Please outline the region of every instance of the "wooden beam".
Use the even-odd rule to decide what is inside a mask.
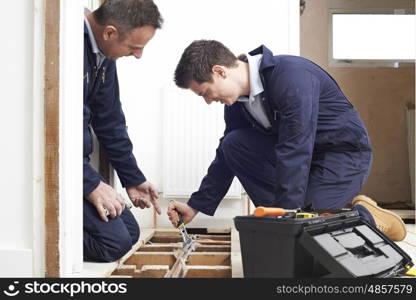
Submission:
[[[229,266],[185,266],[185,278],[230,278],[231,276],[231,267]]]
[[[187,260],[191,252],[191,249],[185,252],[181,249],[176,252],[176,261],[170,271],[166,273],[165,278],[183,278],[185,275],[184,269],[186,260]]]
[[[183,242],[183,240],[181,236],[179,235],[156,235],[149,241],[152,243],[176,243]]]
[[[60,0],[45,0],[45,82],[44,89],[45,141],[45,208],[45,277],[60,277],[59,232],[59,117],[60,113],[59,100],[59,62],[60,50],[59,52],[60,38]]]
[[[190,254],[187,263],[187,265],[208,265],[215,266],[219,265],[226,266],[230,266],[231,262],[231,254],[226,252],[217,252],[219,253],[211,252],[195,252]]]
[[[164,277],[169,270],[169,266],[165,265],[144,265],[140,271],[135,271],[133,277],[140,278],[164,278]]]
[[[198,252],[231,252],[231,246],[229,245],[205,245],[197,243],[195,251]]]
[[[176,258],[172,252],[137,252],[133,254],[125,261],[125,264],[136,265],[136,269],[140,269],[145,265],[167,265],[171,268],[174,264],[176,262]]]
[[[207,235],[197,234],[195,235],[190,235],[193,236],[199,243],[210,244],[231,244],[231,236],[229,235]],[[158,234],[157,231],[153,237],[150,241],[150,242],[155,243],[176,243],[181,242],[183,241],[181,235],[178,233]]]
[[[163,244],[152,244],[144,245],[138,250],[141,252],[166,252],[170,251],[172,252],[182,247],[182,243],[167,243]]]
[[[165,230],[167,229],[161,230],[156,230],[154,236],[167,236],[165,235],[172,236],[181,236],[178,230],[179,229],[174,228],[171,230]]]
[[[165,265],[145,265],[139,270],[137,270],[136,265],[120,265],[112,274],[112,276],[116,275],[133,277],[136,278],[163,278],[165,275],[169,270],[169,266]]]
[[[229,228],[224,229],[218,228],[207,228],[207,233],[210,234],[231,234],[231,229]]]
[[[197,234],[193,236],[195,236],[197,240],[200,239],[205,239],[219,241],[231,241],[231,236],[229,235],[209,235]]]
[[[112,274],[113,275],[122,275],[133,276],[136,271],[136,265],[122,265],[117,268],[117,270],[116,268]]]
[[[195,252],[183,252],[181,248],[182,244],[182,239],[179,233],[175,230],[164,230],[162,231],[152,231],[146,240],[148,241],[133,253],[114,271],[112,275],[117,276],[124,276],[146,278],[227,278],[233,275],[231,264],[232,248],[230,240],[221,240],[224,239],[230,239],[236,233],[231,231],[231,235],[213,235],[215,234],[191,235],[205,238],[197,241]],[[177,242],[171,243],[156,243],[163,240],[177,240]],[[221,230],[217,233],[229,233],[225,230]],[[221,239],[214,239],[219,237]]]
[[[231,241],[226,241],[210,240],[205,239],[201,240],[197,240],[197,243],[205,245],[231,245]]]

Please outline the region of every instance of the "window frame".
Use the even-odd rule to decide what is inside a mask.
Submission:
[[[329,67],[381,67],[392,68],[415,67],[415,60],[401,60],[393,59],[395,60],[388,59],[384,60],[374,59],[337,59],[333,58],[333,14],[363,14],[361,15],[369,14],[400,15],[410,15],[415,13],[414,8],[404,9],[405,8],[397,9],[380,8],[378,9],[350,9],[336,8],[332,8],[328,10],[328,63]]]

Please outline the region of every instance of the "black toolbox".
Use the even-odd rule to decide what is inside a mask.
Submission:
[[[346,211],[326,216],[319,216],[311,218],[273,217],[238,216],[234,218],[236,229],[239,231],[244,277],[298,278],[313,277],[393,277],[405,273],[413,264],[410,257],[400,248],[382,233],[360,217],[357,211]]]

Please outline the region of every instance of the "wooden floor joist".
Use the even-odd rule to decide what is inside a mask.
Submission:
[[[185,275],[185,269],[184,269],[188,258],[192,250],[192,249],[187,250],[189,251],[184,251],[180,250],[176,253],[176,257],[177,259],[170,271],[165,274],[165,278],[183,278]]]
[[[158,244],[153,244],[143,245],[140,249],[141,252],[168,252],[168,251],[172,252],[182,247],[182,244],[180,243],[156,243]]]
[[[232,274],[231,267],[229,266],[200,266],[194,265],[196,266],[185,266],[185,278],[230,278]]]
[[[187,265],[201,265],[230,266],[231,262],[230,256],[231,257],[230,253],[224,252],[212,253],[214,252],[194,252],[189,255],[189,257],[187,263]]]
[[[154,236],[167,235],[176,236],[180,236],[180,234],[177,229],[173,229],[171,230],[156,230],[154,234]]]
[[[135,265],[123,265],[114,271],[112,275],[128,276],[136,278],[163,278],[165,275],[169,270],[169,266],[167,265],[146,265],[142,266],[141,270],[138,270]]]
[[[178,235],[179,236],[163,235],[156,235],[149,241],[153,244],[158,243],[181,243],[182,241],[182,237]]]
[[[205,240],[200,240],[196,241],[200,244],[209,245],[231,245],[231,241],[227,241],[213,240],[203,239]]]
[[[227,278],[232,276],[231,259],[231,230],[217,230],[217,233],[202,229],[193,229],[194,234],[189,234],[196,240],[195,249],[185,252],[182,249],[182,237],[178,231],[171,231],[167,230],[159,231],[154,231],[150,238],[131,254],[128,258],[124,259],[116,270],[112,272],[112,277],[159,278]],[[209,234],[199,234],[205,232]]]
[[[134,265],[121,265],[112,273],[113,277],[115,275],[125,276],[123,275],[129,276],[133,276],[135,271],[136,271],[136,266]]]
[[[224,241],[229,241],[231,240],[231,236],[229,235],[206,235],[198,234],[194,237],[198,240],[207,240]]]
[[[206,245],[197,243],[197,245],[195,251],[198,252],[231,252],[231,246],[229,245]]]
[[[167,265],[170,267],[172,267],[176,261],[176,259],[173,253],[174,252],[137,252],[133,254],[132,255],[132,256],[125,261],[125,264],[136,265],[136,269],[140,269],[145,265]]]
[[[133,275],[133,277],[142,278],[163,278],[165,275],[169,270],[169,266],[165,265],[146,265],[142,267],[141,271],[136,271]]]
[[[207,228],[207,233],[210,234],[231,234],[231,230],[230,228],[226,229],[220,228]]]

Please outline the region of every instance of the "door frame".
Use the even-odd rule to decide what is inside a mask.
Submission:
[[[45,53],[44,94],[44,183],[45,243],[45,277],[70,277],[75,273],[82,271],[83,258],[82,253],[82,149],[83,142],[82,127],[83,88],[82,82],[83,74],[83,0],[45,0],[45,40],[44,49]]]

